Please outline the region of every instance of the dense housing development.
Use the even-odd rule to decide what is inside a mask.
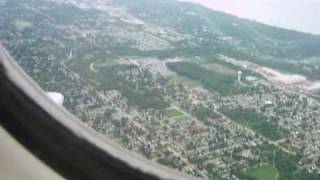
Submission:
[[[320,36],[301,33],[269,26],[210,10],[194,4],[167,0],[162,1],[122,0],[0,0],[0,42],[7,48],[17,61],[44,90],[62,93],[65,99],[64,106],[88,126],[125,147],[142,155],[151,160],[189,174],[207,179],[236,180],[252,179],[263,180],[313,180],[320,179],[320,66]]]

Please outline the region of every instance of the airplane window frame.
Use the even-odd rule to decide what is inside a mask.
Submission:
[[[0,125],[6,129],[13,137],[34,155],[66,179],[93,179],[98,180],[102,179],[137,180],[188,180],[198,179],[155,163],[135,153],[125,149],[111,140],[99,134],[87,126],[70,113],[50,100],[37,84],[24,72],[10,55],[4,47],[0,44],[0,115]]]

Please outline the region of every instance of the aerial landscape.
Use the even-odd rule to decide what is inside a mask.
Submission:
[[[76,116],[88,126],[126,148],[156,162],[177,170],[200,178],[218,180],[320,180],[320,36],[271,26],[212,10],[196,4],[171,0],[0,0],[0,43],[4,45],[20,66],[46,91],[61,92],[64,97],[64,107]]]

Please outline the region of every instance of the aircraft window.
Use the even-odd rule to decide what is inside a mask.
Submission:
[[[82,178],[89,179],[96,172],[96,179],[105,178],[104,165],[111,177],[144,179],[157,177],[177,179],[190,178],[243,180],[248,179],[289,180],[320,179],[320,111],[320,50],[320,27],[314,20],[320,10],[320,3],[311,0],[307,2],[270,0],[266,1],[240,0],[209,1],[203,0],[9,0],[0,0],[0,33],[2,73],[1,103],[7,118],[2,124],[19,142],[56,171],[72,179]],[[73,142],[74,147],[67,150],[64,155],[62,147]],[[8,120],[8,116],[17,119],[17,128]],[[20,69],[17,64],[34,80],[29,79]],[[30,120],[30,124],[22,121],[23,117]],[[119,170],[118,167],[125,167],[128,171]],[[54,142],[45,142],[46,137]],[[88,172],[79,173],[88,167]],[[82,149],[76,153],[76,147]],[[71,165],[76,162],[82,165]]]

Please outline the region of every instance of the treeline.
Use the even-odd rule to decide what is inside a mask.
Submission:
[[[274,159],[274,163],[279,173],[279,180],[319,180],[320,178],[320,174],[315,173],[311,173],[297,166],[297,161],[294,156],[291,156],[280,151],[277,151]]]
[[[112,89],[116,89],[120,91],[124,97],[128,98],[128,103],[136,105],[143,109],[148,108],[153,108],[163,110],[167,107],[168,107],[168,103],[164,100],[163,96],[159,90],[146,88],[146,87],[140,84],[140,85],[137,89],[133,88],[127,80],[123,77],[118,75],[117,72],[118,72],[124,67],[119,67],[122,65],[118,65],[120,66],[107,67],[103,69],[99,69],[99,72],[103,73],[95,78],[99,78],[99,81],[103,83],[102,84],[100,88],[104,90]],[[127,67],[133,69],[138,67],[133,66],[131,67]],[[146,73],[144,74],[147,76],[151,76],[150,74]],[[153,79],[150,77],[146,77],[146,79]]]
[[[187,62],[178,62],[176,63],[167,63],[168,68],[169,68],[174,71],[180,75],[185,76],[193,80],[197,80],[201,82],[206,88],[220,93],[221,95],[240,94],[246,92],[247,88],[241,86],[235,83],[236,77],[236,76],[231,75],[227,75],[215,72],[211,70],[206,69],[196,64]]]
[[[279,173],[279,180],[319,180],[320,178],[320,174],[316,173],[311,173],[304,169],[303,169],[297,165],[298,159],[294,156],[289,155],[279,150],[277,150],[274,160],[275,167],[276,167]]]
[[[278,176],[277,180],[319,180],[320,178],[320,174],[316,173],[309,172],[301,167],[297,165],[299,160],[298,156],[296,156],[290,155],[282,151],[273,145],[267,144],[265,144],[262,148],[266,154],[264,155],[267,155],[267,160],[266,158],[265,163],[271,164],[276,168],[278,172]],[[234,169],[233,168],[232,173],[241,179],[254,180],[258,180],[257,178],[249,176],[246,172],[241,169]]]
[[[129,103],[132,103],[144,109],[149,108],[153,108],[163,110],[167,107],[168,107],[168,103],[166,103],[160,93],[154,90],[150,91],[151,90],[145,90],[142,92],[137,92],[125,87],[126,86],[119,86],[118,90],[122,92],[122,93],[129,101]]]
[[[261,114],[259,114],[256,110],[252,109],[247,109],[239,108],[229,109],[225,107],[224,107],[220,109],[221,112],[233,120],[253,130],[259,134],[260,134],[272,140],[277,140],[282,138],[285,136],[285,132],[278,126],[276,122],[272,121],[269,121],[266,117]]]
[[[216,119],[214,118],[218,118],[221,116],[219,115],[211,108],[205,107],[201,105],[198,106],[196,106],[193,110],[192,115],[194,115],[199,120],[203,122],[207,125],[210,125],[210,123],[208,119],[209,118]]]

